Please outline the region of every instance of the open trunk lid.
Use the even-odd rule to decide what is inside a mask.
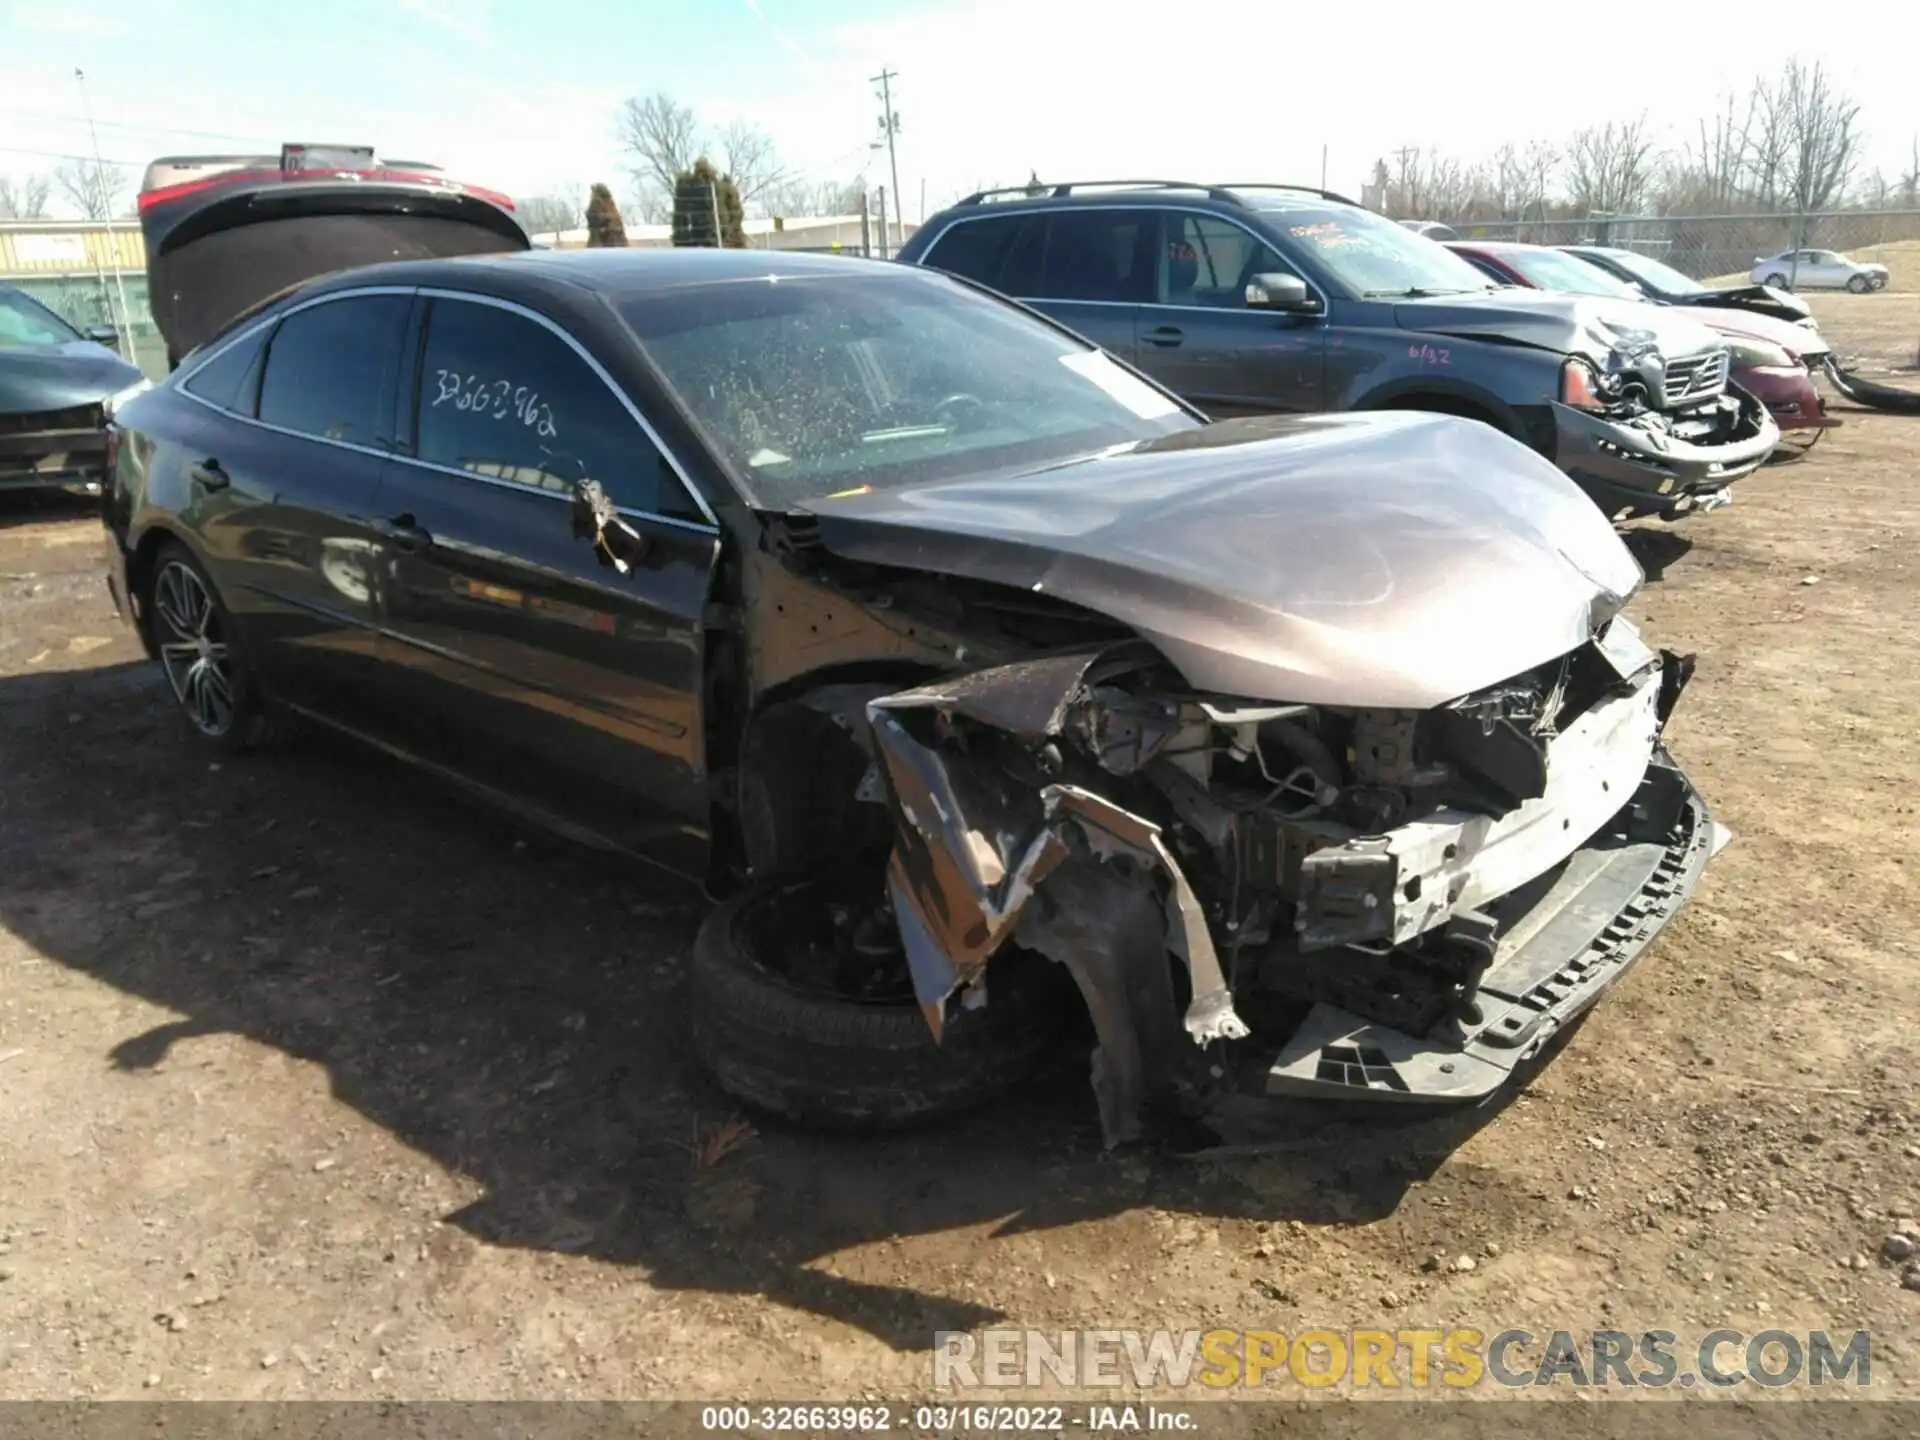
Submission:
[[[513,252],[531,245],[506,196],[447,180],[429,165],[375,160],[371,150],[286,146],[279,157],[178,157],[153,163],[138,203],[147,250],[151,310],[168,347],[170,367],[242,313],[291,286],[323,274],[384,261]]]

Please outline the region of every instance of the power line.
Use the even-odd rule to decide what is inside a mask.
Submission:
[[[143,124],[105,120],[94,121],[98,127],[141,133],[190,136],[200,138],[233,141],[256,145],[279,145],[279,141],[269,141],[257,136],[246,136],[223,132],[211,132],[182,127]],[[46,122],[56,122],[82,125],[87,124],[86,117],[46,112],[19,107],[0,106],[0,114],[15,115]]]
[[[78,153],[60,152],[0,145],[0,153],[20,154],[50,159],[78,161],[89,164],[107,164],[132,168],[142,167],[148,162],[128,160],[100,158]]]

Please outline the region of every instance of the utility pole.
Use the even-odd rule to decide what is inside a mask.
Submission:
[[[901,196],[895,151],[895,139],[899,126],[899,117],[892,107],[890,87],[891,79],[898,78],[897,73],[884,68],[880,74],[870,80],[879,85],[883,108],[880,125],[888,153],[892,192],[896,216],[901,211]],[[883,222],[882,229],[882,258],[887,258],[892,246]]]
[[[132,319],[125,292],[113,217],[107,214],[105,238],[111,259],[120,315],[116,328],[121,354],[133,364]],[[83,70],[76,67],[73,74],[81,94],[83,110],[89,129],[95,165],[93,183],[97,194],[104,200],[104,166],[101,157]]]

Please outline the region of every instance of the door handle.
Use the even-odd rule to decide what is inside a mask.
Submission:
[[[411,513],[404,513],[375,523],[374,529],[397,551],[403,553],[416,553],[430,547],[434,541],[429,531],[417,524]]]
[[[230,484],[230,478],[222,468],[217,458],[209,457],[190,468],[189,473],[190,478],[195,484],[208,491],[217,491],[226,489]]]
[[[1163,348],[1176,348],[1182,343],[1184,337],[1182,330],[1172,326],[1159,326],[1144,333],[1141,338],[1147,343]]]

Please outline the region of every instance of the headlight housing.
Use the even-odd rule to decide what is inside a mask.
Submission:
[[[1562,365],[1560,379],[1560,401],[1572,407],[1587,410],[1603,410],[1609,402],[1603,390],[1600,375],[1590,363],[1577,357],[1570,357]]]
[[[1793,356],[1782,347],[1758,338],[1727,337],[1726,342],[1732,365],[1744,367],[1792,368],[1798,365]]]
[[[144,393],[152,388],[152,382],[144,376],[141,380],[115,393],[105,401],[105,410],[109,417],[116,415],[119,409],[138,395]]]

